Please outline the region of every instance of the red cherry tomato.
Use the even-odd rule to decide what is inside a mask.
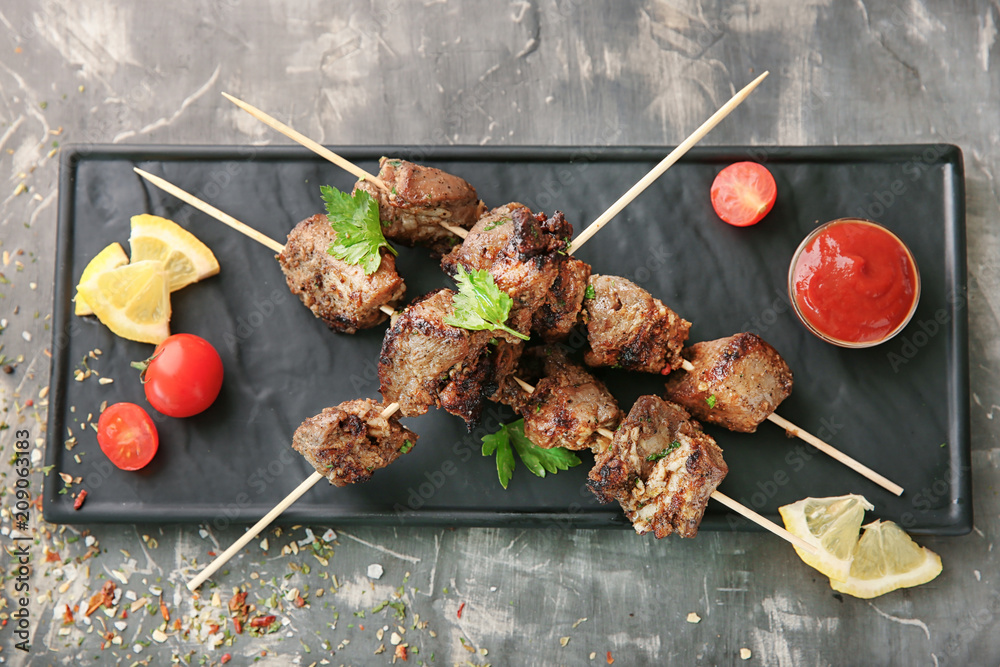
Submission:
[[[158,434],[155,426],[148,414],[143,408],[133,403],[122,402],[107,407],[99,417],[97,437],[101,449],[114,465],[123,470],[132,471],[141,469],[151,461],[158,448]]]
[[[147,400],[159,412],[170,417],[188,417],[202,412],[214,402],[220,391],[223,379],[223,367],[219,354],[209,342],[193,334],[176,334],[169,337],[157,347],[152,356],[144,362],[137,362],[132,365],[143,371],[142,379]]]
[[[769,171],[762,165],[751,162],[739,162],[726,167],[716,176],[711,189],[711,199],[714,210],[722,220],[732,225],[741,227],[753,225],[758,222],[769,213],[775,203],[777,192],[775,180]]]

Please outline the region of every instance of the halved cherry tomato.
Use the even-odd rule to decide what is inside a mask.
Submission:
[[[131,365],[143,371],[142,380],[147,400],[159,412],[170,417],[188,417],[202,412],[214,402],[220,391],[223,379],[223,367],[219,354],[209,342],[193,334],[174,334],[158,345],[151,357],[144,362],[136,362]]]
[[[711,199],[714,210],[722,220],[732,225],[741,227],[752,225],[758,222],[769,213],[775,202],[777,193],[775,180],[769,171],[762,165],[751,162],[739,162],[726,167],[716,176],[711,189]]]
[[[114,465],[123,470],[132,471],[141,469],[151,461],[158,449],[158,434],[155,426],[147,412],[141,407],[132,403],[123,402],[108,406],[100,416],[98,424],[97,438],[101,449]]]

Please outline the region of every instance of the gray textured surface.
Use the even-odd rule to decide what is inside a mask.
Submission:
[[[249,100],[326,143],[675,144],[745,82],[766,68],[773,74],[752,100],[706,139],[713,144],[848,144],[950,141],[965,150],[968,206],[973,464],[976,530],[964,538],[922,540],[943,557],[945,572],[930,585],[867,602],[838,597],[780,541],[763,534],[703,534],[691,541],[642,539],[615,532],[354,529],[340,534],[325,568],[311,556],[279,555],[290,534],[271,535],[267,553],[254,544],[216,581],[223,604],[235,586],[250,583],[250,600],[271,596],[273,576],[284,589],[309,590],[305,609],[282,601],[282,632],[213,649],[206,625],[191,618],[227,615],[205,599],[196,606],[180,585],[185,564],[238,537],[236,529],[217,535],[191,527],[90,527],[101,552],[79,564],[87,549],[74,531],[36,524],[31,597],[32,664],[109,662],[169,664],[173,655],[216,664],[227,651],[236,663],[388,664],[393,646],[374,635],[394,613],[369,610],[402,586],[411,663],[538,664],[598,663],[610,651],[618,664],[733,664],[744,646],[754,653],[748,664],[785,665],[864,664],[948,665],[995,664],[1000,656],[996,488],[1000,463],[1000,234],[998,230],[1000,7],[994,2],[793,3],[588,2],[569,0],[534,2],[294,2],[290,0],[144,3],[57,0],[0,3],[0,212],[0,250],[11,253],[0,312],[7,321],[1,353],[24,358],[12,375],[0,375],[0,407],[12,429],[0,432],[8,488],[14,430],[26,427],[41,438],[36,417],[45,415],[39,392],[48,382],[46,315],[50,312],[58,175],[52,142],[271,143],[282,139],[220,98],[222,89]],[[139,598],[160,577],[166,605],[185,629],[135,653],[162,619],[137,609],[119,631],[98,611],[91,626],[62,624],[61,605],[83,605],[112,570],[122,570]],[[3,660],[22,664],[8,624],[0,632]],[[16,608],[13,579],[4,582],[5,614]],[[121,642],[101,649],[102,619]],[[376,561],[386,574],[374,583],[364,573]],[[48,547],[69,564],[41,562]],[[703,618],[697,625],[684,622],[692,610]],[[429,625],[413,630],[415,613]],[[311,561],[308,575],[295,569]]]

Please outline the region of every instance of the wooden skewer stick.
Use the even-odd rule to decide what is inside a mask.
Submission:
[[[217,557],[194,578],[186,584],[187,588],[193,592],[244,547],[255,538],[289,507],[317,483],[321,480],[326,479],[324,475],[314,471],[310,476],[297,487],[255,524],[242,536],[221,554]],[[399,408],[399,403],[391,403],[380,413],[380,417],[387,418],[394,414]]]
[[[361,179],[370,181],[387,193],[390,189],[380,178],[368,172],[340,156],[257,108],[223,91],[222,95],[255,118],[352,174]]]
[[[223,91],[222,95],[255,118],[266,124],[294,141],[314,152],[359,178],[373,183],[385,192],[390,192],[389,187],[378,177],[373,175],[314,141],[259,109]],[[438,222],[440,226],[464,239],[468,236],[468,231],[463,228],[443,222]]]
[[[604,213],[581,233],[573,242],[567,251],[571,254],[576,251],[669,168],[750,95],[753,90],[768,76],[769,72],[764,72],[735,95],[638,182],[623,195]]]
[[[284,251],[284,245],[236,219],[215,207],[207,203],[164,179],[136,167],[134,171],[147,180],[163,190],[188,204],[264,245],[278,253]]]
[[[824,453],[842,463],[863,476],[899,497],[905,491],[902,487],[837,449],[815,436],[800,428],[791,422],[772,412],[767,419],[781,427],[788,433],[804,440]]]
[[[808,543],[779,526],[765,517],[718,491],[714,491],[711,495],[712,498],[723,504],[730,509],[792,544],[812,554],[818,553],[814,546]],[[515,380],[527,393],[532,394],[536,388],[515,376]],[[605,428],[598,428],[598,433],[610,440],[614,440],[615,433]]]

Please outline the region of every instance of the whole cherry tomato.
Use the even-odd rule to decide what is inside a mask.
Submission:
[[[114,465],[123,470],[132,471],[140,469],[151,461],[158,449],[158,434],[155,426],[147,412],[141,407],[133,403],[121,402],[108,407],[101,413],[98,423],[97,439],[101,449]]]
[[[711,188],[711,201],[714,209],[721,219],[732,225],[741,227],[752,225],[758,222],[769,213],[775,203],[777,192],[775,180],[769,171],[762,165],[751,162],[737,162],[723,169],[716,177]]]
[[[188,417],[202,412],[214,402],[220,391],[223,379],[223,366],[219,354],[209,342],[193,334],[173,334],[158,346],[147,361],[132,363],[133,367],[140,369],[146,397],[152,407],[162,414],[173,417]]]

